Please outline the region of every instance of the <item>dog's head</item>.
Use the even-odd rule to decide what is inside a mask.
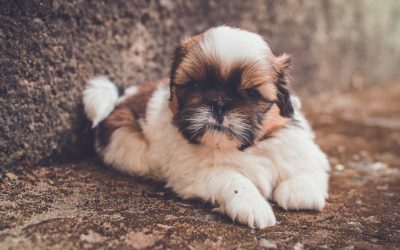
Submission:
[[[290,64],[290,57],[285,54],[278,57],[274,56],[266,42],[257,34],[239,29],[223,26],[213,28],[199,35],[181,41],[175,52],[174,60],[172,64],[170,86],[171,91],[170,106],[174,116],[174,124],[188,141],[195,144],[201,144],[221,148],[234,148],[243,149],[252,145],[262,138],[267,136],[284,125],[293,114],[293,109],[287,87],[287,69]]]

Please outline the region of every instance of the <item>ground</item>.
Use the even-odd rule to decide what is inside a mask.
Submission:
[[[196,201],[185,201],[178,198],[170,191],[163,188],[162,184],[126,176],[109,169],[94,159],[63,165],[32,168],[17,168],[14,172],[4,172],[0,182],[0,249],[68,249],[72,248],[119,249],[160,249],[165,248],[178,249],[254,249],[263,247],[324,249],[334,248],[359,249],[395,249],[400,247],[400,107],[400,84],[391,84],[345,94],[338,93],[309,98],[305,102],[304,109],[315,129],[318,142],[328,155],[331,165],[330,194],[326,208],[322,212],[302,211],[285,211],[274,204],[273,208],[277,216],[278,225],[258,231],[235,223],[224,217],[213,213],[211,205]]]

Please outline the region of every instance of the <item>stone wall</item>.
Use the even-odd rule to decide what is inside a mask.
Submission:
[[[0,0],[0,167],[10,167],[79,160],[92,152],[91,132],[82,110],[81,93],[88,79],[95,75],[107,75],[119,85],[138,84],[168,75],[171,53],[179,38],[195,34],[215,25],[226,24],[244,28],[261,33],[277,54],[287,52],[293,55],[294,63],[292,72],[294,89],[301,95],[308,97],[315,93],[382,83],[399,77],[400,49],[400,4],[397,0],[377,1],[372,0],[356,1],[283,1],[279,0],[261,1],[187,1],[183,0],[135,1],[83,1],[79,0],[61,1]]]

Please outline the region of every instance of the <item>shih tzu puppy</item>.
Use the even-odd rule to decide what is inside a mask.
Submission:
[[[288,86],[288,70],[291,58],[287,55],[275,56],[261,36],[241,29],[223,26],[210,29],[203,33],[181,41],[175,52],[169,81],[163,81],[127,88],[123,96],[119,96],[116,86],[104,77],[91,80],[84,93],[83,100],[86,114],[91,120],[96,131],[96,150],[105,163],[125,173],[162,180],[183,199],[196,198],[208,201],[217,206],[216,210],[227,215],[232,219],[252,227],[264,228],[276,224],[276,219],[268,200],[273,201],[286,210],[300,209],[323,210],[327,196],[329,164],[325,155],[314,141],[314,134],[300,110],[300,100],[289,93]]]

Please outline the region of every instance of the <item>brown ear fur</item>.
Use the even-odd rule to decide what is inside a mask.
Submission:
[[[276,72],[287,73],[291,65],[291,60],[292,62],[291,56],[285,53],[283,53],[283,54],[277,57],[275,57],[274,64],[274,68]]]
[[[284,117],[291,118],[294,112],[293,106],[290,99],[290,93],[288,88],[288,84],[289,80],[288,71],[291,65],[291,57],[285,53],[280,56],[276,57],[273,66],[276,73],[276,84],[278,91],[276,104],[277,104],[280,110],[280,115]]]
[[[169,106],[173,113],[176,113],[178,110],[178,101],[175,93],[176,89],[174,82],[175,76],[176,71],[183,59],[185,55],[187,50],[185,46],[184,45],[185,41],[181,41],[176,48],[174,52],[173,59],[170,72],[170,102]]]
[[[178,101],[176,97],[176,92],[175,94],[176,89],[174,81],[176,72],[183,59],[187,53],[188,49],[194,44],[200,40],[201,40],[203,36],[204,35],[200,34],[189,38],[182,39],[177,46],[174,52],[173,59],[170,72],[170,107],[174,114],[178,111]]]

